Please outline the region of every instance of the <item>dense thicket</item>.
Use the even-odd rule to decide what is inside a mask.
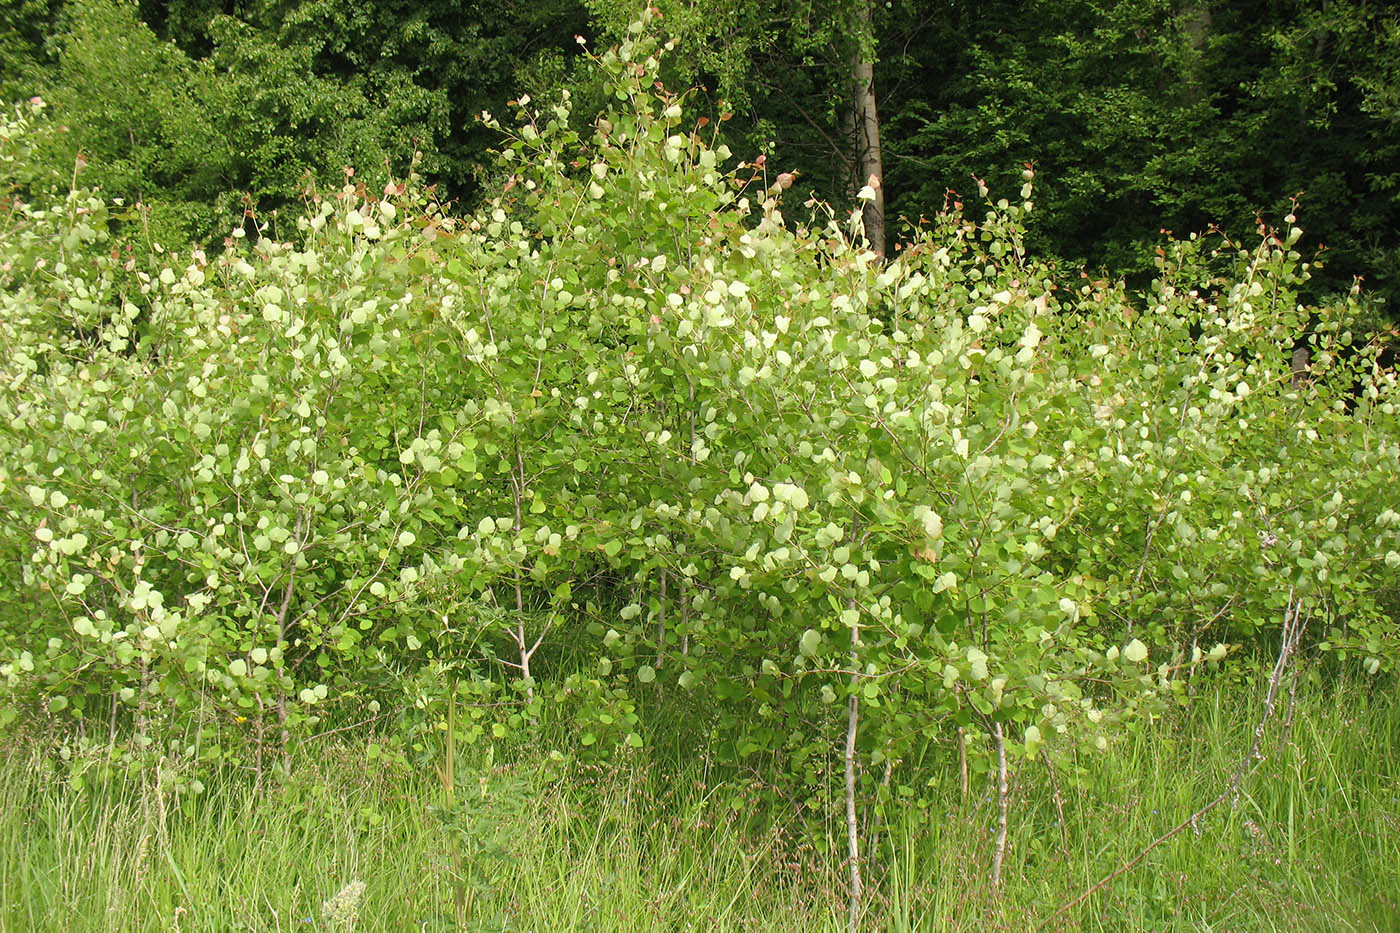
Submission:
[[[345,173],[274,217],[252,202],[211,248],[161,246],[148,212],[81,186],[52,187],[52,152],[113,122],[62,129],[37,98],[0,123],[0,554],[14,579],[0,594],[0,725],[47,723],[67,755],[101,745],[104,763],[189,782],[222,765],[265,773],[311,736],[368,724],[400,760],[567,719],[576,757],[625,759],[667,731],[681,744],[700,734],[731,763],[762,756],[783,799],[825,819],[840,788],[854,929],[860,913],[862,847],[892,808],[917,821],[937,752],[959,750],[974,768],[1001,774],[996,880],[1007,831],[1007,763],[1094,753],[1169,704],[1191,702],[1193,681],[1240,652],[1278,654],[1274,689],[1301,651],[1375,675],[1400,663],[1394,606],[1400,555],[1400,384],[1375,343],[1357,337],[1364,310],[1352,289],[1319,306],[1302,301],[1314,270],[1291,212],[1243,246],[1219,237],[1163,239],[1155,278],[1137,295],[1035,255],[1027,226],[1041,213],[1031,168],[1001,190],[980,185],[885,258],[865,243],[879,179],[858,188],[849,213],[798,203],[792,175],[734,159],[721,127],[665,86],[652,14],[588,67],[602,114],[578,115],[570,92],[519,101],[485,125],[503,141],[491,194],[472,212],[449,209],[415,172]],[[91,104],[161,143],[159,164],[116,144],[103,171],[137,185],[157,166],[222,164],[174,121],[212,118],[205,106],[227,78],[154,38],[124,7],[106,4],[103,21],[163,72],[121,72],[157,96],[146,110],[126,116],[115,84]],[[279,179],[306,154],[359,152],[341,123],[311,121],[321,131],[246,164]],[[174,230],[201,206],[194,186],[159,202]],[[677,722],[641,715],[664,702],[687,711]],[[264,126],[292,118],[274,93]],[[334,102],[346,86],[318,76]],[[85,68],[112,66],[89,48]]]
[[[444,697],[473,696],[463,736],[525,728],[547,708],[573,718],[579,755],[622,753],[645,744],[638,706],[686,695],[693,717],[736,760],[761,752],[783,762],[794,788],[822,786],[843,759],[849,809],[897,791],[917,798],[921,752],[965,733],[977,762],[1109,746],[1116,722],[1184,696],[1188,678],[1238,648],[1321,647],[1375,672],[1396,662],[1395,619],[1385,611],[1400,561],[1400,438],[1396,377],[1348,330],[1355,304],[1309,309],[1296,300],[1307,275],[1295,227],[1248,250],[1196,239],[1172,243],[1145,310],[1118,289],[1067,282],[1025,250],[1023,220],[1035,212],[1029,171],[1016,198],[946,215],[888,265],[857,245],[861,213],[807,222],[780,201],[786,183],[721,170],[729,152],[656,79],[657,44],[643,32],[597,62],[618,103],[581,137],[567,103],[515,109],[503,194],[457,220],[408,180],[370,190],[351,181],[316,198],[291,230],[235,228],[224,251],[138,256],[114,248],[115,208],[82,190],[51,207],[7,201],[0,250],[0,557],[16,574],[0,598],[4,715],[47,714],[131,757],[252,764],[328,726],[391,712],[400,742],[439,728]],[[0,161],[8,185],[25,178],[38,104],[4,123]]]
[[[892,233],[976,191],[973,174],[1006,189],[1028,162],[1040,172],[1039,211],[1028,223],[1029,238],[1040,254],[1144,284],[1156,270],[1160,231],[1253,230],[1255,215],[1281,216],[1295,195],[1313,247],[1327,250],[1307,288],[1312,299],[1347,290],[1359,275],[1368,294],[1393,299],[1400,251],[1400,17],[1392,6],[1357,0],[1043,0],[1033,3],[870,4],[867,0],[830,0],[772,9],[727,0],[658,4],[681,47],[666,65],[671,86],[706,85],[712,118],[722,97],[737,113],[722,129],[731,148],[746,160],[767,152],[777,170],[799,170],[798,187],[844,207],[877,167]],[[448,196],[469,204],[501,183],[488,167],[497,138],[476,120],[517,94],[571,85],[582,118],[597,112],[607,94],[589,71],[577,71],[575,33],[610,43],[623,35],[636,5],[608,0],[470,4],[324,0],[218,3],[166,0],[4,0],[0,40],[0,87],[10,99],[50,98],[68,129],[41,160],[66,180],[78,151],[87,155],[86,181],[155,209],[155,234],[175,243],[212,237],[230,210],[256,206],[264,214],[297,198],[308,171],[333,186],[347,164],[382,184],[385,165],[400,173],[415,148],[424,154],[420,170]],[[856,137],[853,66],[872,62],[883,158],[871,161],[867,136]]]

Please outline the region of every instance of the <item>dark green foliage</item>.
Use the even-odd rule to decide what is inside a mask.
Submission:
[[[15,7],[0,35],[0,87],[8,98],[43,96],[60,128],[47,136],[35,159],[53,188],[70,182],[79,153],[85,166],[82,182],[149,208],[143,235],[172,247],[193,240],[216,245],[243,210],[264,217],[298,199],[311,183],[335,186],[351,164],[370,188],[382,185],[389,171],[402,175],[416,151],[423,153],[418,170],[452,197],[476,198],[483,165],[497,136],[479,125],[480,111],[501,106],[514,91],[517,70],[554,79],[568,70],[565,53],[586,24],[577,5],[485,3],[465,9],[456,4],[214,3],[131,4],[113,0],[41,3],[4,0]]]
[[[1397,19],[1393,8],[1363,3],[1208,2],[1043,0],[1035,3],[950,4],[911,51],[923,68],[921,83],[898,89],[882,105],[889,129],[891,212],[914,217],[939,205],[948,187],[968,193],[970,172],[985,176],[994,189],[1010,186],[1025,162],[1035,163],[1041,182],[1032,242],[1075,263],[1141,276],[1151,271],[1160,227],[1187,234],[1214,225],[1243,230],[1261,210],[1268,217],[1285,214],[1294,194],[1311,243],[1328,247],[1329,268],[1313,291],[1346,288],[1355,274],[1389,297],[1396,289],[1400,178],[1394,172],[1400,140]]]
[[[888,216],[914,222],[975,191],[975,174],[997,191],[1017,187],[1023,166],[1034,163],[1039,177],[1037,212],[1030,225],[1031,243],[1042,253],[1143,285],[1159,265],[1155,253],[1163,228],[1179,233],[1251,228],[1256,218],[1286,215],[1296,195],[1311,251],[1323,248],[1327,266],[1308,288],[1312,298],[1349,288],[1354,275],[1393,304],[1400,260],[1400,118],[1400,19],[1392,6],[1350,0],[1304,3],[1274,0],[1038,0],[1014,2],[875,5],[873,23]],[[724,0],[662,5],[666,27],[682,38],[667,79],[679,85],[705,84],[737,110],[725,129],[731,146],[745,159],[768,151],[770,171],[799,170],[798,189],[844,205],[863,181],[854,171],[848,125],[850,57],[861,43],[851,0],[800,4],[782,11]],[[612,0],[592,0],[590,5],[604,34],[620,37],[632,7]]]
[[[35,72],[30,90],[50,103],[53,125],[36,142],[35,163],[48,180],[32,183],[30,194],[43,197],[45,189],[65,190],[76,174],[80,182],[144,207],[139,238],[172,246],[222,239],[242,209],[272,210],[296,199],[313,175],[334,183],[342,166],[353,164],[381,173],[391,151],[405,159],[412,154],[390,138],[385,113],[352,88],[315,76],[308,55],[264,41],[258,34],[225,17],[209,24],[218,42],[211,57],[197,63],[137,20],[134,7],[104,0],[66,5],[61,18],[67,27],[52,44],[53,65]]]
[[[1039,199],[1028,229],[1032,247],[1067,264],[1145,284],[1156,268],[1161,230],[1249,229],[1257,218],[1288,214],[1296,195],[1309,250],[1323,253],[1307,294],[1315,299],[1347,289],[1358,275],[1367,291],[1394,305],[1400,279],[1400,16],[1392,6],[1355,0],[1061,0],[876,4],[869,35],[854,0],[816,0],[782,8],[710,0],[660,4],[664,27],[681,40],[662,77],[670,87],[700,86],[690,110],[716,118],[727,105],[734,113],[719,136],[745,161],[767,152],[766,172],[797,171],[797,190],[844,206],[861,184],[848,126],[851,57],[873,50],[882,127],[887,217],[915,223],[975,189],[974,173],[996,190],[1013,188],[1025,163],[1037,166]],[[95,0],[0,0],[0,91],[13,100],[42,93],[71,131],[47,149],[50,171],[67,179],[79,150],[89,160],[87,182],[154,208],[149,227],[158,239],[219,239],[234,213],[249,206],[264,214],[297,198],[309,175],[332,186],[349,163],[371,187],[421,151],[420,172],[443,196],[471,203],[497,184],[489,154],[500,138],[477,119],[516,95],[572,86],[580,120],[602,109],[608,95],[593,73],[577,69],[576,33],[610,42],[624,38],[635,5],[614,0],[429,2],[321,0],[144,0],[137,4]]]
[[[0,0],[0,98],[5,101],[33,95],[32,81],[47,59],[47,24],[51,23],[59,6],[59,0]]]
[[[497,109],[519,90],[515,75],[562,57],[577,47],[573,36],[588,29],[581,6],[572,0],[547,0],[526,4],[489,0],[474,2],[387,0],[365,3],[342,0],[282,0],[225,4],[220,10],[199,1],[143,4],[143,15],[166,36],[193,55],[254,65],[277,49],[297,64],[285,77],[250,68],[248,77],[280,88],[293,99],[304,90],[298,84],[311,82],[328,103],[336,94],[365,105],[375,116],[369,135],[398,168],[418,149],[424,156],[419,168],[428,180],[445,182],[452,196],[475,197],[479,174],[497,137],[479,127],[478,118],[483,109]],[[334,121],[337,107],[332,102],[324,117]]]

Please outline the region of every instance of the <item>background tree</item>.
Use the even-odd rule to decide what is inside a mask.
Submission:
[[[1394,295],[1400,188],[1392,171],[1400,130],[1396,117],[1397,15],[1392,8],[1362,3],[1215,2],[1042,0],[1030,4],[946,5],[941,29],[924,31],[908,49],[924,80],[896,87],[882,105],[891,169],[892,212],[913,218],[939,204],[948,188],[967,193],[969,172],[984,176],[993,190],[1010,190],[1024,162],[1038,169],[1037,210],[1029,230],[1034,245],[1069,262],[1131,275],[1141,282],[1150,274],[1160,228],[1192,233],[1217,224],[1232,230],[1250,229],[1257,212],[1274,219],[1286,213],[1295,194],[1311,243],[1326,245],[1329,267],[1311,285],[1310,294],[1346,288],[1356,274],[1384,298]]]
[[[1034,248],[1069,265],[1145,284],[1156,268],[1160,231],[1245,230],[1288,213],[1296,196],[1311,252],[1325,246],[1324,267],[1305,288],[1312,299],[1346,290],[1357,275],[1370,295],[1394,299],[1400,253],[1400,104],[1400,15],[1391,6],[1352,0],[1040,0],[1029,3],[872,4],[866,0],[814,0],[774,10],[725,0],[685,3],[660,2],[663,28],[680,39],[661,76],[670,88],[705,87],[695,112],[715,118],[722,98],[735,113],[721,132],[739,159],[796,175],[797,190],[847,208],[872,174],[884,182],[862,206],[873,243],[885,214],[894,238],[943,206],[950,190],[965,201],[976,175],[1003,194],[1016,189],[1025,163],[1036,165],[1040,181],[1028,235]],[[264,212],[295,198],[307,173],[333,181],[350,162],[370,183],[385,166],[401,171],[415,150],[423,152],[419,170],[447,196],[473,201],[493,186],[490,151],[500,138],[475,119],[519,93],[572,88],[577,122],[601,110],[608,94],[590,71],[577,69],[576,35],[621,40],[635,8],[617,0],[540,0],[526,4],[319,0],[263,2],[6,0],[0,84],[11,98],[51,97],[71,135],[53,149],[52,168],[66,179],[79,149],[89,158],[89,182],[160,208],[152,226],[168,238],[218,236],[213,218],[250,205]]]
[[[248,208],[265,214],[298,199],[310,179],[334,185],[347,165],[372,185],[405,171],[416,150],[422,153],[418,168],[448,196],[474,201],[496,136],[477,120],[483,109],[498,109],[523,81],[556,86],[587,22],[576,5],[484,3],[465,11],[456,4],[239,3],[128,3],[115,0],[18,5],[0,40],[7,52],[0,68],[0,85],[11,98],[40,95],[51,102],[65,131],[50,135],[38,161],[66,185],[79,152],[87,166],[84,182],[151,208],[148,233],[169,245],[219,240],[233,215]]]
[[[885,252],[886,229],[883,184],[871,186],[876,198],[857,201],[855,196],[871,178],[884,179],[879,99],[884,87],[905,77],[907,60],[898,50],[927,20],[916,3],[874,4],[864,0],[836,0],[786,6],[777,15],[772,8],[723,0],[698,3],[659,2],[664,29],[679,39],[676,53],[668,58],[662,78],[672,87],[704,87],[715,110],[721,100],[735,115],[724,127],[725,138],[740,157],[752,161],[764,155],[768,174],[794,173],[799,191],[812,193],[840,207],[861,204],[868,242],[880,255]],[[631,4],[594,0],[589,5],[597,29],[603,37],[620,38],[634,11]]]

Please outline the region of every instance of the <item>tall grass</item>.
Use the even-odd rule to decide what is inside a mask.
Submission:
[[[1164,930],[1400,930],[1400,703],[1391,684],[1380,691],[1362,687],[1315,689],[1302,694],[1286,739],[1282,722],[1274,722],[1260,746],[1265,758],[1241,786],[1237,802],[1215,808],[1072,911],[1052,919],[1054,911],[1133,858],[1225,789],[1252,741],[1262,699],[1254,689],[1235,687],[1202,699],[1190,717],[1171,719],[1121,737],[1109,753],[1079,760],[1078,777],[1062,775],[1053,784],[1044,765],[1024,763],[1017,777],[1006,885],[998,897],[987,881],[994,807],[987,792],[960,809],[950,804],[943,824],[916,828],[887,850],[888,929],[928,931],[985,929]],[[1057,783],[1066,819],[1062,829],[1053,797]]]
[[[1304,690],[1286,742],[1277,723],[1260,746],[1269,756],[1243,784],[1237,802],[1213,810],[1070,912],[1053,912],[1132,857],[1223,789],[1251,741],[1258,700],[1249,687],[1222,688],[1191,713],[1120,737],[1109,753],[1083,758],[1053,779],[1042,761],[1022,763],[1014,778],[1012,826],[1003,887],[994,891],[988,879],[995,805],[984,780],[961,794],[955,759],[929,766],[928,810],[902,812],[878,837],[867,928],[894,931],[1068,929],[1106,930],[1400,930],[1400,705],[1392,689],[1334,686]],[[260,787],[240,775],[212,781],[202,795],[180,797],[150,780],[109,780],[74,789],[56,758],[31,741],[6,752],[0,795],[0,931],[454,930],[451,839],[437,810],[443,793],[435,775],[377,767],[359,744],[324,745],[296,756],[289,779]],[[845,925],[840,856],[820,838],[820,828],[797,826],[780,808],[754,809],[739,777],[696,760],[636,761],[615,769],[556,765],[540,752],[521,752],[505,764],[462,758],[460,784],[475,800],[465,832],[479,835],[470,871],[480,889],[470,926],[498,930],[839,930]],[[325,904],[354,881],[363,882],[363,898],[338,914]]]

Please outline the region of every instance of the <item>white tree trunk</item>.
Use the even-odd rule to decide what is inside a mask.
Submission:
[[[845,752],[845,797],[848,843],[848,856],[850,868],[849,917],[849,930],[853,933],[857,930],[862,903],[863,885],[860,863],[859,829],[856,800],[857,778],[856,745],[859,716],[859,684],[860,676],[858,670],[853,670],[850,679],[851,692],[848,701],[848,716]],[[858,659],[854,645],[858,644],[858,627],[852,627],[852,657],[853,665]]]
[[[1009,791],[1008,768],[1003,727],[1000,722],[994,722],[993,729],[998,758],[998,801],[999,815],[993,853],[992,884],[993,888],[999,890],[1001,886],[1002,872],[1007,842],[1009,799]]]

